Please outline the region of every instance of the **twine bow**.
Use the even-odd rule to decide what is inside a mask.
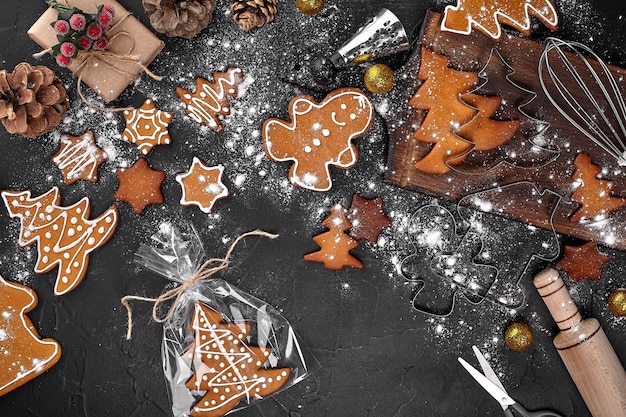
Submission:
[[[154,298],[130,295],[125,296],[121,299],[121,303],[126,307],[128,318],[127,340],[131,340],[133,324],[132,310],[128,302],[130,300],[144,301],[153,303],[152,314],[152,319],[157,323],[163,323],[169,319],[173,315],[176,308],[179,303],[180,298],[185,291],[198,281],[209,278],[218,272],[229,267],[231,254],[240,241],[249,236],[260,236],[275,239],[279,235],[257,230],[241,234],[230,246],[224,258],[213,258],[206,261],[200,266],[193,276],[183,281],[181,285],[164,292],[159,296]],[[174,300],[165,316],[160,316],[158,310],[163,303]]]
[[[139,56],[131,54],[135,46],[135,42],[131,34],[125,31],[119,31],[109,38],[109,46],[119,37],[126,36],[130,41],[130,45],[128,51],[124,53],[116,53],[106,50],[82,50],[78,52],[78,57],[83,58],[82,62],[78,65],[74,72],[77,76],[77,91],[80,97],[89,107],[106,112],[117,112],[131,109],[131,107],[125,107],[109,108],[98,105],[91,102],[83,95],[81,86],[83,73],[84,69],[97,60],[98,64],[102,64],[107,66],[119,74],[127,77],[132,80],[138,75],[119,68],[119,64],[129,63],[137,66],[150,77],[157,81],[161,81],[163,77],[155,74],[139,61]],[[108,32],[111,32],[125,21],[132,14],[126,10],[116,23],[109,28]],[[52,53],[52,47],[51,47],[32,55],[36,59],[48,53]],[[62,2],[67,5],[67,1]]]

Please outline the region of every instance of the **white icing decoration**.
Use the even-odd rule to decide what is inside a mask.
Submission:
[[[19,217],[21,221],[21,231],[18,244],[23,247],[38,243],[38,262],[35,267],[35,273],[42,273],[50,270],[50,265],[57,265],[59,269],[54,290],[55,295],[62,295],[74,289],[80,282],[84,276],[89,253],[101,246],[114,232],[117,221],[117,211],[114,206],[93,220],[86,219],[89,212],[89,201],[86,197],[71,206],[65,207],[59,206],[60,196],[58,187],[53,187],[50,191],[34,199],[30,198],[30,191],[19,192],[5,191],[1,193],[3,199],[11,217]],[[72,217],[83,224],[86,228],[77,233],[75,229],[74,235],[70,236],[69,227],[68,213],[82,213],[80,218]],[[52,234],[45,229],[50,227],[59,234],[50,242],[45,241],[43,245],[41,239],[53,239]],[[62,279],[62,272],[69,271],[65,277],[69,285],[61,287]],[[58,255],[50,262],[50,258],[44,254],[51,252]],[[38,215],[42,210],[51,216],[46,216],[45,221]],[[25,212],[29,212],[33,215],[25,216]],[[72,267],[78,262],[79,268]],[[106,219],[115,219],[107,223]],[[41,202],[47,202],[44,207]],[[100,225],[106,223],[106,227]]]
[[[229,113],[229,106],[221,107],[226,97],[225,92],[231,93],[235,90],[231,89],[237,81],[236,76],[241,73],[241,69],[235,67],[227,72],[228,78],[217,78],[217,86],[215,90],[207,83],[201,83],[202,90],[198,92],[199,98],[187,93],[182,97],[190,103],[185,103],[187,113],[191,119],[200,124],[204,123],[215,129],[218,125],[216,121],[217,114],[221,112]],[[231,87],[227,91],[226,87]]]
[[[187,172],[176,176],[176,181],[181,185],[182,191],[182,196],[180,202],[181,205],[196,205],[205,213],[210,213],[216,201],[229,195],[228,190],[222,181],[224,171],[224,167],[221,165],[210,167],[206,165],[198,158],[194,156],[192,165]],[[218,171],[217,183],[208,183],[202,190],[207,194],[198,197],[210,197],[209,203],[201,202],[190,195],[190,192],[185,185],[185,179],[194,175],[198,178],[199,182],[204,182],[208,181],[209,173]],[[199,172],[207,172],[206,176]]]

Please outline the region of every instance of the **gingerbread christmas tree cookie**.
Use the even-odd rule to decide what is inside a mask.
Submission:
[[[35,327],[27,315],[31,311],[36,307],[38,301],[36,293],[28,287],[7,281],[0,277],[0,370],[0,396],[26,383],[50,368],[58,361],[61,355],[61,348],[58,342],[49,338],[41,339]]]
[[[176,181],[180,183],[183,194],[180,203],[183,205],[196,205],[205,213],[210,213],[216,201],[229,196],[228,190],[222,181],[224,167],[220,165],[212,167],[206,166],[199,158],[194,157],[192,165],[188,171],[176,176]]]
[[[345,88],[336,90],[327,95],[321,103],[316,103],[311,97],[303,95],[293,98],[288,106],[291,119],[289,123],[279,119],[267,119],[263,127],[263,144],[268,158],[274,162],[288,161],[293,163],[290,169],[289,178],[294,185],[316,191],[328,191],[332,185],[330,169],[331,165],[346,169],[355,165],[358,157],[357,149],[352,140],[365,134],[373,123],[374,109],[368,97],[358,89]]]
[[[81,282],[85,275],[90,253],[104,244],[113,234],[117,225],[118,213],[116,207],[112,206],[95,219],[88,219],[90,212],[90,203],[86,197],[70,207],[60,207],[61,196],[58,187],[53,188],[39,197],[32,198],[30,191],[16,192],[3,190],[2,197],[11,217],[19,217],[21,221],[21,229],[18,243],[22,248],[38,242],[38,257],[34,272],[41,273],[48,272],[58,266],[58,272],[54,291],[55,295],[62,295],[72,290]]]
[[[168,130],[168,127],[173,117],[172,113],[159,110],[151,99],[146,99],[142,106],[138,109],[124,110],[124,116],[126,123],[126,127],[122,135],[123,140],[130,143],[136,144],[140,152],[144,155],[148,153],[155,146],[169,144],[171,140]]]
[[[164,202],[161,190],[161,186],[166,176],[165,172],[155,170],[150,167],[144,158],[139,158],[131,168],[122,168],[115,171],[119,181],[119,186],[115,194],[115,199],[129,204],[135,214],[141,214],[146,207],[151,204],[160,204]]]
[[[254,397],[262,398],[279,390],[287,381],[290,375],[290,368],[268,368],[268,359],[272,349],[248,345],[252,327],[250,323],[233,323],[226,321],[222,315],[200,302],[196,302],[191,328],[194,332],[194,341],[186,354],[187,359],[192,363],[193,375],[187,382],[188,389],[203,392],[202,397],[189,412],[192,417],[219,417],[229,412],[241,402]]]
[[[578,187],[571,195],[571,200],[582,205],[574,212],[570,218],[571,222],[590,221],[594,221],[608,216],[615,210],[626,205],[626,198],[618,197],[612,195],[612,191],[614,187],[614,183],[610,181],[598,178],[598,176],[601,172],[601,168],[591,162],[591,158],[588,155],[580,153],[576,158],[574,162],[576,169],[573,176],[574,181]]]
[[[347,218],[347,211],[342,204],[337,204],[331,208],[329,216],[323,221],[323,225],[330,230],[314,237],[313,240],[319,246],[321,250],[305,255],[304,260],[323,263],[327,269],[336,270],[340,270],[345,267],[350,267],[360,269],[364,266],[359,260],[349,252],[358,246],[358,242],[347,234],[345,232],[353,226]]]
[[[202,78],[196,78],[195,93],[179,87],[176,88],[176,92],[184,104],[189,117],[197,123],[207,125],[219,133],[223,128],[218,116],[223,115],[230,115],[230,110],[228,97],[237,97],[238,93],[238,85],[242,83],[243,79],[243,72],[238,68],[231,68],[226,72],[216,72],[214,75],[214,83]]]
[[[528,36],[531,32],[531,16],[535,17],[552,30],[557,30],[558,18],[553,2],[549,0],[458,0],[456,6],[450,5],[446,7],[441,26],[441,30],[464,34],[470,34],[473,28],[477,29],[496,40],[500,38],[502,33],[501,24],[505,24],[514,28]]]
[[[71,184],[80,179],[92,182],[96,182],[98,177],[97,172],[98,168],[107,158],[107,154],[98,147],[95,142],[93,132],[90,130],[79,136],[74,136],[66,134],[61,137],[61,143],[59,151],[52,158],[52,162],[58,166],[63,172],[66,184]]]

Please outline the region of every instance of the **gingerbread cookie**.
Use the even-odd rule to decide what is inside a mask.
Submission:
[[[360,269],[364,266],[359,260],[349,252],[358,246],[358,242],[344,232],[353,226],[347,218],[347,211],[342,204],[337,204],[331,208],[329,216],[323,221],[323,225],[330,230],[314,237],[313,240],[320,247],[319,251],[304,255],[304,260],[323,263],[326,268],[332,270],[340,270],[345,267],[350,267]]]
[[[216,201],[226,197],[230,194],[222,181],[224,167],[220,165],[214,167],[210,167],[206,165],[198,158],[194,156],[192,165],[188,172],[176,175],[176,181],[180,183],[183,194],[180,203],[187,206],[192,205],[196,205],[205,213],[210,213]]]
[[[441,30],[464,34],[471,34],[472,26],[494,39],[499,40],[502,32],[500,24],[503,23],[514,28],[528,36],[531,32],[531,15],[537,18],[552,30],[557,30],[558,18],[554,5],[551,0],[458,0],[456,6],[447,5],[441,25]]]
[[[165,172],[154,170],[150,167],[144,158],[139,158],[131,168],[122,168],[115,171],[119,181],[119,186],[115,194],[115,199],[129,204],[135,214],[141,214],[145,207],[151,204],[160,204],[164,202],[161,190],[161,186],[166,176]]]
[[[194,341],[186,353],[186,359],[192,363],[193,374],[186,385],[189,390],[204,392],[203,396],[190,411],[190,415],[196,417],[219,417],[229,412],[242,401],[264,397],[277,391],[287,382],[291,372],[290,368],[267,368],[268,358],[273,349],[250,346],[248,341],[251,330],[251,323],[228,323],[223,316],[201,302],[196,302],[191,328],[194,333]]]
[[[19,284],[6,281],[0,276],[0,370],[0,396],[26,383],[50,368],[58,361],[61,355],[61,348],[58,342],[49,338],[41,339],[36,329],[27,314],[34,309],[38,301],[36,293],[28,287]]]
[[[580,246],[564,245],[563,250],[563,257],[555,265],[567,274],[575,284],[585,278],[592,280],[600,280],[603,266],[611,260],[611,257],[599,251],[597,245],[593,242],[588,242]]]
[[[138,109],[124,110],[124,116],[126,123],[126,127],[122,135],[122,139],[127,142],[136,144],[140,152],[144,155],[148,153],[154,146],[159,145],[169,144],[171,140],[168,130],[168,127],[173,118],[172,113],[159,110],[151,99],[146,99],[142,106]]]
[[[230,68],[226,73],[217,71],[214,75],[214,83],[202,78],[197,78],[195,92],[193,93],[178,86],[176,92],[185,105],[186,111],[190,118],[197,123],[207,125],[218,132],[222,131],[223,127],[217,115],[230,115],[230,109],[227,97],[237,97],[238,93],[238,85],[243,82],[243,72],[238,68]]]
[[[112,206],[95,219],[89,220],[90,204],[86,197],[70,207],[60,207],[61,198],[58,187],[54,187],[47,193],[32,199],[30,191],[16,192],[4,190],[1,194],[11,217],[19,217],[21,221],[21,229],[18,244],[23,247],[38,243],[38,259],[35,268],[35,273],[45,273],[58,266],[58,272],[54,291],[55,295],[62,295],[74,289],[83,280],[87,267],[90,253],[104,244],[113,234],[117,225],[118,213],[116,207]]]
[[[370,200],[364,198],[357,194],[354,194],[352,203],[347,213],[347,217],[351,224],[350,234],[354,239],[361,240],[366,240],[372,244],[377,244],[379,235],[385,228],[389,227],[392,223],[391,219],[384,213],[383,206],[383,199],[380,197]]]
[[[52,162],[58,166],[63,171],[65,183],[70,185],[80,179],[92,182],[97,182],[97,169],[107,158],[107,154],[98,147],[95,142],[93,132],[90,130],[79,136],[74,136],[65,134],[61,138],[61,143],[59,151],[52,158]]]
[[[372,124],[374,117],[374,109],[368,97],[361,90],[350,88],[342,88],[334,91],[327,95],[321,103],[316,103],[311,97],[304,95],[294,97],[289,104],[290,123],[274,118],[266,120],[263,127],[263,142],[266,153],[269,159],[276,162],[289,161],[293,162],[289,174],[290,181],[297,186],[316,191],[328,191],[332,185],[330,164],[345,169],[356,165],[358,156],[357,147],[350,141],[365,134]]]
[[[612,192],[615,183],[611,181],[598,178],[602,170],[599,166],[593,164],[589,155],[581,153],[575,158],[574,163],[576,170],[574,173],[573,178],[577,187],[570,197],[572,201],[579,203],[580,207],[574,212],[570,218],[571,222],[590,221],[596,221],[609,216],[613,211],[626,206],[626,198],[614,196]]]

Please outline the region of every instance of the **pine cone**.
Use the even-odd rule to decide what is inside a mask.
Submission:
[[[201,31],[212,21],[212,17],[216,4],[217,0],[142,0],[143,6],[153,28],[158,32],[163,33],[170,37],[179,37],[190,39],[194,37]]]
[[[52,70],[44,66],[33,66],[23,61],[17,65],[11,74],[4,70],[0,71],[0,120],[10,134],[18,133],[28,137],[35,137],[51,131],[62,121],[69,104],[69,100],[65,89],[61,81]]]
[[[232,0],[230,8],[234,19],[242,30],[247,31],[261,26],[272,21],[277,13],[276,0]]]

